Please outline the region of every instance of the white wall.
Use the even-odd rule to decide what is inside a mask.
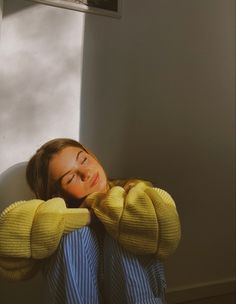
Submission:
[[[35,148],[50,137],[59,136],[77,137],[80,126],[79,138],[97,153],[111,176],[136,176],[153,180],[155,184],[168,190],[175,198],[182,221],[183,237],[179,248],[174,256],[166,262],[168,286],[173,289],[210,285],[216,282],[233,282],[235,278],[235,148],[234,143],[235,103],[235,0],[168,1],[160,0],[140,1],[128,0],[124,2],[123,15],[120,20],[87,14],[82,32],[83,14],[39,5],[28,5],[31,2],[7,0],[5,6],[2,26],[0,80],[1,119],[0,134],[1,149],[0,168],[2,172],[14,163],[26,160]],[[1,284],[0,295],[10,295],[10,288]],[[82,81],[80,75],[83,46],[83,62]]]
[[[0,125],[1,154],[0,161],[0,173],[17,162],[28,160],[32,153],[44,142],[55,137],[71,137],[78,138],[79,124],[80,93],[81,79],[82,53],[84,18],[83,14],[42,5],[36,5],[28,1],[10,1],[4,1],[4,20],[2,24],[2,31],[0,55],[0,98],[1,102]]]

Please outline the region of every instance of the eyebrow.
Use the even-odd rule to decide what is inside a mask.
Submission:
[[[57,184],[61,183],[62,179],[73,170],[69,170],[62,175],[62,176],[57,179],[56,184]],[[78,160],[79,156],[83,151],[84,150],[80,150],[77,154],[75,160],[76,162]]]

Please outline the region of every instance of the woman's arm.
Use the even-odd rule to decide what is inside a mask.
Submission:
[[[89,210],[84,208],[74,209],[67,208],[64,200],[60,198],[54,198],[47,201],[35,199],[26,201],[20,201],[12,204],[0,214],[0,256],[19,258],[30,258],[39,259],[46,258],[52,254],[56,250],[62,236],[62,235],[89,224],[90,222],[90,214]]]
[[[91,207],[99,219],[104,225],[108,233],[128,250],[137,254],[156,254],[158,258],[164,259],[174,252],[180,240],[181,232],[179,217],[176,208],[175,204],[171,196],[163,190],[153,187],[150,183],[138,180],[125,182],[123,186],[113,186],[106,194],[96,193],[89,195],[86,200],[87,206]]]
[[[55,252],[63,235],[77,229],[89,224],[91,219],[89,210],[84,208],[74,209],[66,208],[65,200],[59,198],[54,198],[47,201],[34,199],[27,201],[20,201],[12,204],[0,214],[0,275],[11,280],[20,280],[29,278],[35,273],[42,259],[47,258]]]

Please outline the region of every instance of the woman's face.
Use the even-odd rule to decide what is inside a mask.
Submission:
[[[106,192],[107,188],[107,178],[103,168],[97,160],[93,156],[89,154],[81,148],[69,146],[65,148],[54,156],[50,161],[49,166],[49,177],[51,182],[59,184],[63,192],[69,197],[77,199],[80,199],[94,192]]]

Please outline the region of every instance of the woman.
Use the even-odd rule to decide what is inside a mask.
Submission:
[[[47,265],[47,276],[54,303],[74,303],[78,304],[113,303],[130,303],[163,303],[164,299],[165,282],[163,267],[159,259],[165,258],[175,250],[180,238],[180,226],[177,212],[173,200],[165,191],[152,187],[151,183],[138,180],[124,180],[108,181],[105,171],[94,155],[76,141],[62,138],[50,141],[43,145],[29,161],[27,169],[27,180],[36,197],[47,202],[40,205],[39,212],[32,221],[34,225],[31,231],[40,232],[43,224],[44,233],[49,229],[50,240],[49,245],[50,249],[43,252],[42,258],[48,257],[53,253]],[[62,198],[69,208],[80,208],[81,212],[79,219],[81,226],[87,226],[76,231],[75,221],[71,209],[62,212],[66,213],[62,231],[71,232],[62,238],[59,247],[54,245],[51,250],[51,240],[55,230],[50,230],[57,220],[57,216],[53,217],[48,216],[53,212],[58,212],[60,205],[54,202],[58,197]],[[41,239],[36,238],[33,248],[40,248],[37,252],[41,252]],[[102,226],[97,223],[96,218],[104,225]],[[70,216],[70,221],[68,221],[68,212]],[[50,212],[44,212],[48,208]],[[54,247],[58,247],[56,253]],[[57,222],[57,232],[59,226]],[[61,235],[57,239],[61,239]]]

